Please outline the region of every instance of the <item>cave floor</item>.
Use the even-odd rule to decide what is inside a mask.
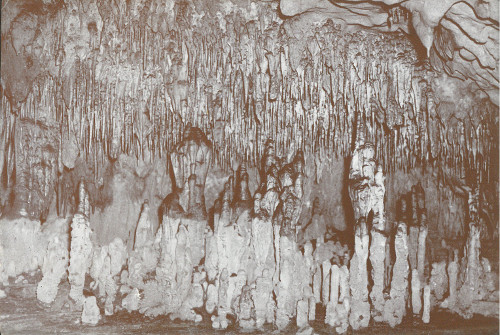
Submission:
[[[211,328],[210,322],[202,322],[196,326],[192,323],[172,321],[167,317],[147,318],[138,313],[129,313],[121,311],[112,316],[104,316],[97,326],[82,326],[79,321],[82,312],[70,309],[66,299],[60,299],[68,294],[69,288],[61,283],[58,297],[50,307],[43,304],[36,299],[36,277],[27,276],[24,281],[13,283],[3,288],[7,296],[0,300],[0,334],[37,334],[56,333],[79,334],[209,334],[217,333],[228,334],[238,334],[243,333],[252,334],[279,333],[270,328],[254,331],[246,331],[230,327],[225,330],[217,331]],[[446,312],[434,311],[431,315],[431,323],[426,325],[419,320],[415,321],[410,318],[406,318],[403,323],[395,328],[391,328],[387,325],[374,323],[368,328],[355,332],[349,329],[348,334],[499,334],[499,320],[495,318],[488,318],[477,316],[469,320],[462,319],[456,315]],[[316,334],[330,334],[335,333],[333,329],[316,320],[312,325]],[[283,334],[296,333],[299,329],[291,326],[282,332]]]

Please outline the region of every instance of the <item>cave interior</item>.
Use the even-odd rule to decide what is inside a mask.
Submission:
[[[121,333],[134,330],[144,333],[211,332],[294,332],[298,334],[435,332],[498,333],[499,303],[499,119],[499,0],[259,0],[2,0],[1,15],[0,205],[0,333]]]

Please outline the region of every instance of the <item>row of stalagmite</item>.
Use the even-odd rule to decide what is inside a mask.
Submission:
[[[79,206],[72,223],[68,274],[71,299],[83,309],[81,322],[95,324],[101,319],[98,300],[108,316],[119,310],[137,311],[149,316],[168,315],[172,318],[200,322],[208,312],[213,328],[226,328],[229,324],[228,315],[233,315],[240,328],[259,328],[269,323],[283,330],[294,318],[298,327],[303,327],[316,318],[316,305],[322,303],[326,309],[324,322],[340,332],[367,327],[371,319],[394,326],[401,323],[407,312],[429,322],[431,308],[438,306],[469,316],[482,307],[491,291],[491,269],[487,260],[479,257],[479,236],[474,212],[477,200],[471,199],[472,223],[460,270],[457,252],[446,267],[446,262],[432,264],[432,274],[427,270],[426,245],[427,230],[422,188],[413,188],[411,211],[413,218],[403,215],[397,225],[393,242],[385,226],[384,193],[384,180],[382,168],[376,164],[373,147],[359,139],[352,158],[349,176],[349,188],[355,214],[354,249],[352,256],[346,246],[319,238],[299,244],[297,237],[303,226],[298,220],[303,202],[304,158],[300,151],[279,166],[272,141],[267,143],[262,163],[262,182],[252,200],[248,187],[248,175],[243,163],[228,180],[214,208],[213,226],[208,223],[203,196],[207,169],[211,159],[211,144],[200,129],[191,127],[171,156],[177,188],[165,198],[160,208],[161,222],[157,232],[153,231],[148,202],[144,204],[136,230],[133,251],[128,254],[122,241],[118,238],[104,247],[92,246],[90,235],[88,198],[83,181],[80,186]],[[38,287],[37,296],[42,302],[51,303],[57,294],[57,287],[64,274],[68,255],[63,253],[64,245],[57,240],[50,244],[42,270],[44,276]],[[97,297],[83,297],[83,290],[87,274],[92,278],[91,289]]]

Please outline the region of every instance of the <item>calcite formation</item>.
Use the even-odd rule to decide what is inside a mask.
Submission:
[[[70,262],[68,270],[68,279],[71,286],[70,296],[80,307],[84,302],[83,290],[85,282],[85,277],[91,267],[93,246],[91,239],[92,232],[89,224],[90,208],[88,195],[83,180],[79,186],[79,199],[77,212],[74,216],[71,225],[70,256]]]
[[[60,240],[59,236],[55,236],[53,240],[49,242],[45,256],[41,268],[43,275],[42,280],[38,283],[37,290],[37,296],[38,300],[49,304],[53,302],[57,294],[59,284],[66,274],[68,267],[69,258],[68,245],[67,241]]]
[[[377,202],[384,200],[375,196],[376,188],[371,188],[375,182],[374,169],[375,165],[374,156],[374,148],[369,144],[365,144],[361,136],[353,155],[351,162],[351,167],[349,173],[350,184],[349,191],[353,205],[356,223],[355,232],[355,245],[354,254],[351,260],[350,265],[351,313],[349,317],[351,326],[355,329],[367,327],[371,318],[370,311],[370,305],[368,301],[368,277],[367,262],[370,248],[369,241],[369,230],[367,220],[369,213],[373,213],[373,225],[372,229],[379,229],[375,220],[375,213],[380,214],[379,210],[380,206]],[[379,268],[374,271],[376,281],[374,297],[378,294],[375,292],[381,288],[376,286],[380,284]],[[374,260],[380,255],[375,255],[379,250],[379,241],[374,241],[376,244],[374,248]],[[380,301],[379,300],[375,308],[379,309]],[[383,245],[383,253],[385,259],[385,245]],[[379,222],[383,230],[383,221]]]
[[[102,317],[113,322],[117,311],[198,323],[206,321],[215,329],[258,331],[296,331],[310,335],[321,322],[328,332],[357,331],[379,322],[396,328],[405,317],[417,324],[435,322],[429,318],[436,307],[469,319],[476,314],[498,318],[498,268],[495,263],[498,238],[498,4],[493,1],[433,2],[429,0],[335,1],[318,0],[242,1],[90,1],[84,5],[74,0],[2,1],[2,68],[0,96],[0,299],[21,288],[27,303],[35,293],[43,308],[72,313],[75,306],[83,325],[98,325]]]
[[[93,285],[91,285],[94,290],[97,290],[100,297],[105,299],[105,315],[112,315],[114,312],[114,303],[118,287],[116,278],[121,271],[127,260],[127,254],[126,247],[121,239],[117,237],[108,245],[98,248],[94,248],[92,259],[92,264],[90,268],[90,275],[93,279]]]
[[[401,323],[406,311],[408,286],[409,265],[408,262],[408,242],[407,227],[405,223],[401,222],[398,226],[394,244],[395,248],[396,258],[393,269],[393,273],[390,290],[390,298],[385,302],[384,311],[384,320],[386,321],[393,327]]]
[[[99,322],[101,318],[100,311],[99,307],[97,305],[95,296],[92,296],[84,298],[82,315],[81,316],[81,322],[84,324],[95,325]]]

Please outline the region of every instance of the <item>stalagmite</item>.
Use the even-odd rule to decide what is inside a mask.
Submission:
[[[339,281],[339,303],[337,306],[337,314],[338,324],[335,330],[339,333],[345,333],[349,326],[349,317],[351,306],[351,302],[349,286],[349,255],[347,251],[343,260],[343,264],[340,268]]]
[[[339,325],[337,314],[337,308],[339,300],[340,271],[340,270],[337,264],[333,264],[331,267],[331,277],[330,294],[330,298],[328,303],[326,309],[325,323],[331,325],[329,326],[335,327]]]
[[[408,274],[409,270],[408,259],[408,241],[407,228],[405,223],[399,223],[394,244],[395,245],[396,259],[394,266],[390,292],[390,298],[385,302],[384,311],[384,319],[392,327],[393,327],[401,323],[406,311],[406,302],[408,286]]]
[[[97,305],[95,296],[92,296],[84,298],[82,315],[81,316],[81,322],[84,324],[96,325],[99,321],[101,318],[99,307]]]
[[[376,181],[374,174],[375,163],[374,158],[374,147],[370,144],[365,144],[361,128],[359,131],[356,146],[351,161],[349,173],[349,194],[353,205],[356,223],[355,232],[355,251],[350,263],[350,267],[351,311],[349,318],[350,324],[355,330],[368,326],[370,319],[370,305],[368,301],[368,283],[367,262],[369,251],[369,238],[366,221],[370,210],[377,219],[377,223],[381,224],[383,230],[383,213],[380,209],[383,205],[383,196],[384,190],[382,178],[378,176]],[[382,255],[385,254],[385,244],[382,251]],[[383,267],[381,275],[383,286]],[[382,261],[386,258],[382,256]],[[376,187],[372,188],[373,183]],[[380,194],[376,193],[381,190]]]
[[[218,304],[218,295],[217,288],[214,284],[209,284],[206,291],[206,295],[205,308],[207,312],[207,313],[212,314]]]
[[[498,318],[498,268],[491,257],[498,245],[498,154],[498,49],[498,19],[483,0],[449,4],[431,13],[430,1],[246,1],[136,1],[92,2],[83,7],[73,1],[28,1],[25,5],[9,0],[2,2],[2,68],[0,122],[0,298],[6,298],[1,333],[50,331],[95,325],[95,333],[114,332],[118,319],[121,332],[128,333],[133,320],[161,317],[161,327],[167,334],[175,325],[168,321],[210,322],[213,328],[265,332],[274,330],[311,335],[314,331],[344,333],[368,327],[395,327],[404,333],[410,325],[401,323],[408,312],[416,323],[450,313],[469,319],[478,314]],[[415,34],[433,46],[422,59],[411,38]],[[426,328],[446,331],[450,324],[438,322]],[[50,307],[51,323],[43,322]],[[447,265],[443,256],[454,252]],[[460,261],[457,248],[464,248]]]
[[[430,321],[430,313],[431,305],[430,299],[431,289],[429,285],[425,285],[424,289],[423,298],[424,303],[423,310],[422,319],[423,323],[429,323]]]
[[[370,294],[373,309],[372,312],[372,316],[375,321],[379,322],[383,321],[384,306],[385,300],[383,290],[384,290],[385,266],[386,237],[380,232],[372,228],[371,234],[370,253],[371,273],[373,284]]]
[[[411,292],[412,310],[414,315],[419,315],[422,307],[421,290],[421,284],[418,272],[416,268],[412,270],[411,285]]]
[[[370,318],[370,306],[368,300],[368,282],[367,263],[369,243],[369,236],[366,230],[366,223],[362,220],[356,228],[355,235],[355,252],[350,262],[349,284],[351,293],[351,299],[350,304],[351,312],[349,317],[349,321],[352,328],[356,330],[368,326]]]
[[[332,266],[329,260],[325,260],[322,264],[322,294],[321,299],[322,303],[326,306],[330,300],[330,290],[331,276],[330,271]]]
[[[308,318],[309,310],[309,303],[307,299],[302,299],[297,302],[296,321],[296,323],[297,327],[301,328],[307,326],[308,324],[309,316]]]
[[[446,261],[442,260],[444,261],[432,263],[432,268],[429,281],[429,285],[431,288],[431,307],[437,305],[443,301],[445,293],[448,291],[448,284],[449,282],[446,269]]]
[[[70,257],[70,262],[68,270],[68,279],[71,285],[70,296],[80,307],[84,302],[83,289],[85,281],[85,276],[91,264],[92,247],[91,236],[92,232],[89,225],[90,207],[87,193],[84,182],[81,180],[79,187],[79,199],[78,210],[73,218],[71,226]]]
[[[53,240],[49,242],[42,266],[43,279],[38,283],[37,290],[37,299],[45,303],[52,303],[56,297],[59,284],[67,270],[69,257],[68,252],[67,242],[60,240],[57,235]]]
[[[421,283],[424,279],[425,255],[426,257],[426,241],[428,230],[426,223],[425,225],[420,226],[419,236],[418,241],[417,264],[417,268],[419,275],[419,276]]]
[[[322,273],[321,268],[317,263],[313,273],[313,295],[316,302],[318,303],[322,301],[321,297],[321,293]]]
[[[226,317],[227,313],[229,309],[227,298],[227,293],[229,285],[229,279],[227,269],[223,269],[221,273],[219,278],[218,293],[218,297],[217,316],[212,316],[212,327],[216,329],[223,329],[227,328],[228,324]]]
[[[454,248],[454,253],[453,258],[448,264],[447,268],[448,280],[448,290],[449,294],[447,298],[442,304],[441,306],[453,310],[455,306],[457,299],[457,289],[458,263],[458,250]]]
[[[275,315],[268,315],[268,305],[272,299],[272,290],[273,288],[272,279],[268,270],[269,269],[263,269],[262,276],[257,278],[256,283],[256,288],[253,294],[253,299],[255,308],[256,324],[257,327],[261,328],[269,318],[273,319]]]
[[[464,256],[462,260],[463,274],[463,283],[458,292],[457,298],[456,309],[464,318],[472,318],[472,313],[471,308],[475,300],[478,300],[478,290],[480,283],[480,274],[481,268],[479,256],[481,247],[480,236],[480,230],[478,224],[478,196],[477,189],[475,193],[470,192],[468,201],[469,207],[469,232],[466,244],[464,248]]]

